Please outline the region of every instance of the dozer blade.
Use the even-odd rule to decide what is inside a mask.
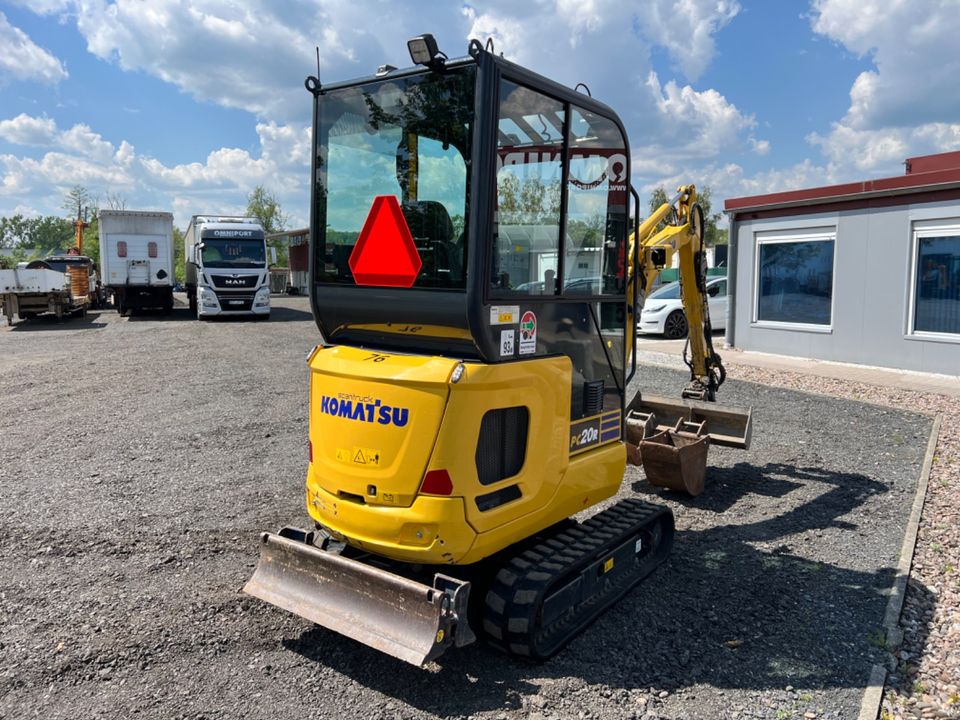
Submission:
[[[312,534],[293,528],[284,528],[279,534],[263,533],[259,563],[244,592],[411,664],[420,665],[437,657],[452,645],[465,645],[476,639],[467,624],[467,606],[469,583],[437,574],[432,587],[317,547],[308,542]]]
[[[627,407],[627,414],[633,412],[652,415],[654,428],[662,433],[677,428],[679,423],[683,426],[703,424],[700,434],[708,436],[712,444],[744,449],[749,449],[752,430],[752,410],[721,405],[714,403],[689,399],[677,400],[665,397],[637,394]]]

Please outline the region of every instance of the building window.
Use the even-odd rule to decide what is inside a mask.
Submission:
[[[828,328],[832,325],[832,296],[834,268],[835,229],[826,232],[762,233],[757,235],[756,298],[754,321],[760,323],[800,325]]]
[[[924,224],[915,227],[913,258],[914,265],[912,299],[912,333],[960,334],[960,225]]]

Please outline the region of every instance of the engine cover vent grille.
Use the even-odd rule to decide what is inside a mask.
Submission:
[[[525,458],[529,420],[529,410],[524,406],[490,410],[483,416],[475,457],[479,481],[482,485],[488,485],[513,476],[521,471]]]
[[[600,379],[585,382],[583,388],[584,408],[584,416],[587,417],[599,414],[603,411],[604,380]]]

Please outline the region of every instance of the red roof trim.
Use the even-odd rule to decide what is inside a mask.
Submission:
[[[935,171],[914,173],[906,175],[861,182],[819,187],[792,191],[728,199],[724,203],[725,210],[738,212],[748,209],[759,209],[771,206],[799,203],[820,205],[826,203],[860,200],[866,195],[878,193],[901,194],[935,191],[937,185],[960,184],[960,167]]]
[[[890,207],[922,202],[929,203],[941,201],[960,200],[960,186],[955,188],[931,190],[925,189],[920,191],[895,195],[867,196],[856,197],[846,200],[833,201],[827,200],[818,203],[802,205],[755,207],[736,211],[738,220],[753,220],[831,212],[847,211],[860,209]]]

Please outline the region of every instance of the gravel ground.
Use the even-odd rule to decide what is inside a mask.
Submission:
[[[773,373],[768,370],[736,364],[736,353],[730,355],[730,377],[760,383],[775,383],[782,386],[870,402],[897,409],[942,414],[942,422],[934,456],[900,626],[904,633],[904,641],[887,660],[889,672],[881,714],[882,720],[914,720],[931,717],[960,719],[960,504],[956,501],[960,492],[960,412],[955,398],[791,373]]]
[[[652,488],[631,468],[620,493],[670,504],[679,528],[673,558],[553,660],[537,665],[517,661],[479,645],[450,653],[428,669],[413,668],[238,593],[255,565],[259,531],[306,520],[302,492],[306,457],[306,353],[318,339],[304,298],[281,298],[270,322],[196,323],[181,308],[172,320],[154,316],[119,318],[111,310],[62,324],[44,321],[0,330],[0,382],[4,414],[0,447],[0,585],[0,718],[95,718],[432,718],[855,718],[871,666],[887,658],[880,626],[930,428],[932,406],[884,407],[788,389],[829,391],[827,384],[793,377],[751,377],[744,367],[724,389],[724,401],[757,409],[752,451],[713,449],[707,493],[693,501]],[[907,599],[900,693],[888,702],[906,701],[913,683],[949,666],[946,654],[927,664],[913,660],[956,629],[956,616],[938,614],[948,589],[943,564],[958,546],[933,550],[931,524],[923,525],[920,541],[931,547]],[[927,508],[945,508],[956,479],[957,445],[940,449]],[[685,376],[668,368],[644,367],[642,385],[661,394],[678,393]]]

